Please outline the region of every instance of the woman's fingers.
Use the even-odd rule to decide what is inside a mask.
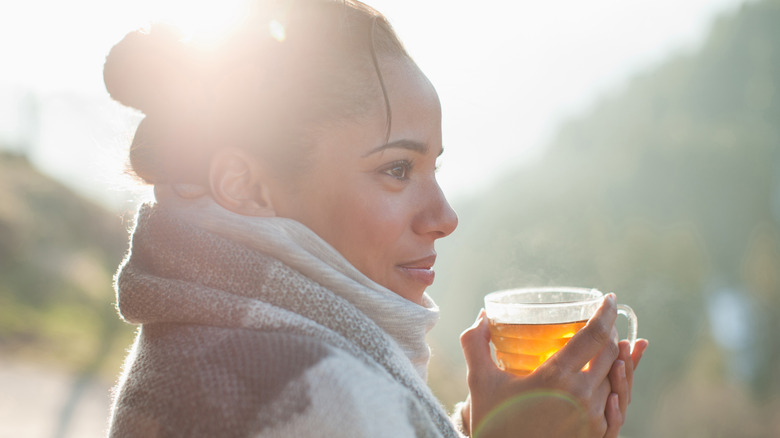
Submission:
[[[632,353],[631,351],[631,356],[633,364],[633,369],[636,369],[641,359],[649,344],[649,341],[645,339],[638,339],[635,344]]]
[[[617,330],[613,327],[612,335],[609,341],[602,348],[596,356],[589,362],[586,374],[592,382],[599,382],[607,378],[611,371],[614,363],[619,357],[618,337]]]
[[[623,340],[618,343],[619,352],[618,359],[614,361],[612,368],[609,375],[609,380],[612,392],[609,397],[605,409],[605,415],[608,425],[608,430],[604,437],[616,437],[619,430],[625,422],[628,406],[631,400],[631,395],[633,384],[633,376],[635,368],[642,356],[648,344],[647,340],[641,339],[635,343],[633,353],[628,341]]]
[[[607,424],[607,428],[603,438],[617,438],[620,429],[623,423],[623,417],[620,411],[619,404],[619,396],[613,392],[607,399],[605,413]]]
[[[631,391],[633,387],[633,383],[634,365],[631,355],[630,345],[627,340],[621,340],[618,344],[620,352],[618,356],[618,360],[623,362],[625,371],[628,388],[628,392],[627,401],[629,404],[631,401]]]
[[[460,339],[468,370],[470,379],[474,377],[474,373],[483,370],[498,370],[492,359],[490,353],[490,334],[487,321],[484,310],[482,310],[473,325],[461,334]]]
[[[613,361],[617,358],[618,352],[616,343],[612,336],[614,324],[617,316],[615,294],[608,294],[599,308],[584,328],[577,332],[560,352],[552,357],[550,361],[555,361],[557,366],[569,372],[578,372],[595,357],[600,354],[606,354],[605,360],[600,361],[599,375],[606,376]],[[606,352],[601,351],[606,348]]]
[[[611,387],[611,393],[618,395],[619,409],[622,417],[625,417],[630,399],[630,386],[627,377],[627,368],[626,364],[623,360],[619,359],[614,362],[609,374],[609,380]]]
[[[460,340],[467,366],[467,381],[469,388],[469,419],[464,418],[464,423],[468,423],[468,427],[472,432],[482,424],[482,420],[499,404],[507,398],[517,394],[518,388],[512,388],[509,384],[513,377],[499,369],[492,359],[490,351],[490,335],[487,318],[483,309],[474,324],[461,334]],[[496,422],[500,427],[503,420]]]

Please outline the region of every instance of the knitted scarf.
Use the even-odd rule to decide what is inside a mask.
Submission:
[[[429,351],[424,337],[438,319],[438,308],[426,294],[421,307],[366,278],[329,245],[300,223],[285,218],[254,218],[232,214],[205,196],[195,199],[171,198],[139,208],[131,248],[116,277],[118,307],[123,319],[142,326],[125,366],[125,370],[116,391],[111,423],[111,436],[290,436],[323,436],[331,425],[339,436],[459,436],[425,382]]]

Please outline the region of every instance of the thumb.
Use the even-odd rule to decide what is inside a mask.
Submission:
[[[551,358],[549,362],[557,362],[561,368],[574,372],[580,370],[606,346],[610,345],[614,351],[613,357],[609,360],[609,367],[618,355],[616,343],[611,342],[611,336],[617,314],[616,300],[614,294],[608,294],[596,312],[587,323],[585,327],[578,331],[560,351]]]
[[[461,346],[463,350],[470,377],[475,371],[493,368],[497,369],[491,358],[489,342],[490,342],[490,335],[487,318],[483,309],[472,326],[463,332],[460,337]]]

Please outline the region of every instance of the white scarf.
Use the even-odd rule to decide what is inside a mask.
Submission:
[[[424,337],[438,321],[439,309],[427,293],[423,295],[422,306],[415,304],[371,280],[351,265],[340,253],[305,226],[294,220],[278,217],[262,218],[239,215],[220,206],[210,197],[206,195],[191,198],[173,195],[158,196],[160,206],[190,224],[248,246],[253,249],[270,255],[348,301],[369,317],[395,341],[423,380],[427,380],[427,368],[431,353]]]
[[[167,425],[181,431],[192,425],[186,421],[193,413],[176,414],[181,399],[166,400],[167,388],[150,387],[148,378],[185,393],[202,394],[203,387],[178,380],[182,372],[192,372],[177,368],[180,358],[209,354],[217,335],[195,340],[184,335],[167,348],[159,343],[178,330],[189,330],[187,327],[249,329],[258,333],[286,333],[325,343],[362,362],[365,372],[386,376],[374,383],[394,381],[386,412],[370,411],[361,421],[369,421],[377,415],[387,416],[389,424],[407,424],[423,436],[458,436],[446,414],[424,381],[430,353],[424,337],[438,319],[438,309],[430,298],[424,294],[423,305],[413,303],[370,280],[351,265],[335,250],[302,224],[284,218],[252,218],[230,213],[208,197],[159,196],[157,204],[145,204],[140,208],[131,246],[131,251],[121,266],[116,279],[119,312],[129,322],[144,324],[133,353],[129,356],[126,373],[120,382],[112,416],[112,436],[132,436],[125,431],[138,429],[138,415],[149,416],[154,424],[164,418]],[[211,387],[232,387],[224,375],[196,369],[196,382],[214,381]],[[252,363],[232,363],[232,354],[219,358],[242,375],[252,375]],[[218,401],[228,407],[235,403],[239,394],[225,393],[208,398],[209,405]],[[318,430],[316,424],[289,422],[290,427],[305,427],[309,432]],[[370,387],[359,392],[365,401],[382,403],[372,398]],[[261,405],[256,406],[258,414],[278,418]],[[250,421],[230,409],[226,415],[239,415],[234,421]],[[392,404],[392,400],[407,400],[409,404]],[[395,414],[407,419],[392,423]],[[327,412],[327,405],[310,412]],[[353,375],[339,375],[351,382]],[[358,368],[348,372],[363,373]]]

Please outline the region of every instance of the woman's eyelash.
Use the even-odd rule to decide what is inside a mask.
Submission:
[[[396,179],[401,180],[405,180],[409,179],[409,175],[413,167],[413,163],[409,161],[405,160],[399,160],[389,164],[383,169],[383,173],[384,173]]]

